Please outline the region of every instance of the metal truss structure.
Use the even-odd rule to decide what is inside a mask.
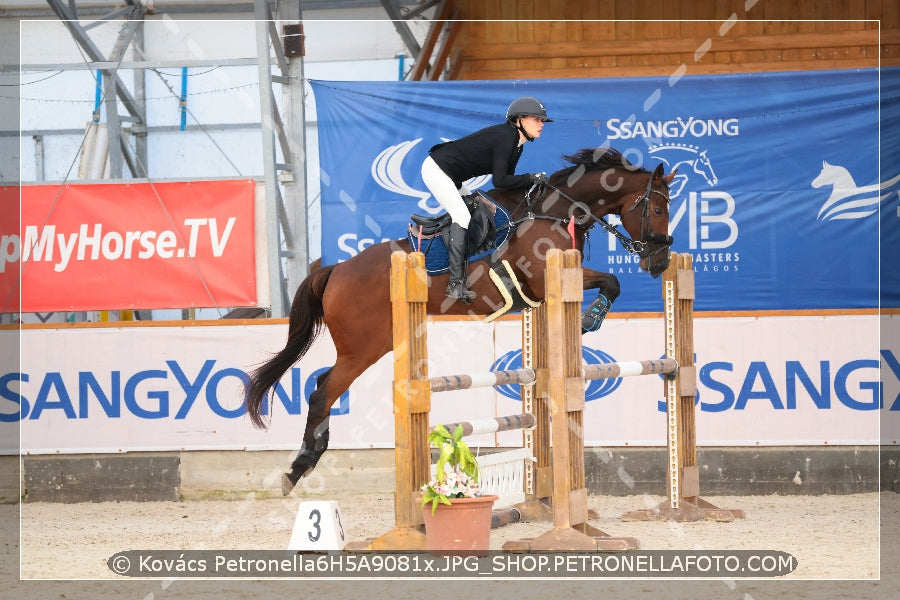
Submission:
[[[300,2],[255,0],[251,3],[193,6],[194,10],[250,11],[246,16],[256,21],[256,57],[240,59],[200,59],[192,57],[177,61],[179,67],[258,65],[261,115],[260,123],[252,126],[261,131],[265,190],[266,236],[271,317],[285,317],[289,309],[291,295],[308,272],[306,180],[302,55],[286,56],[284,39],[275,22],[298,24],[302,21]],[[101,14],[95,6],[82,12],[75,0],[45,0],[51,11],[63,24],[86,57],[85,62],[76,64],[24,65],[22,69],[87,69],[99,71],[102,75],[107,130],[109,137],[109,179],[151,179],[153,175],[148,168],[147,139],[155,130],[147,124],[145,93],[146,70],[170,65],[164,61],[147,60],[143,45],[144,18],[161,7],[148,0],[126,0],[126,5]],[[100,24],[120,20],[121,24],[115,45],[105,54],[91,38],[91,29]],[[276,100],[273,84],[281,84],[283,115]],[[133,71],[133,94],[123,80],[123,72]],[[201,125],[204,131],[228,129],[229,125]],[[31,132],[36,138],[55,133],[75,133],[68,131]],[[130,47],[135,60],[125,60]],[[134,139],[133,147],[127,141],[126,133]],[[7,65],[4,70],[20,67]]]
[[[43,18],[54,16],[60,20],[86,58],[83,63],[53,64],[0,65],[0,71],[23,70],[92,70],[102,72],[103,98],[109,142],[109,179],[153,179],[148,164],[148,135],[169,130],[171,126],[147,126],[146,71],[157,67],[258,66],[261,119],[259,124],[227,124],[187,125],[187,129],[210,131],[252,127],[261,130],[263,155],[269,291],[272,317],[287,317],[293,292],[308,273],[307,209],[302,41],[302,9],[370,7],[381,4],[415,64],[406,75],[407,79],[453,78],[450,51],[456,30],[451,0],[421,0],[412,9],[396,0],[190,0],[181,3],[162,0],[126,0],[122,3],[67,0],[46,0],[46,5],[25,3],[12,10],[0,10],[0,17]],[[224,59],[199,59],[195,57],[166,61],[148,59],[144,52],[144,17],[162,13],[169,15],[215,13],[256,20],[256,57]],[[91,37],[93,27],[121,20],[117,38],[111,50],[103,52]],[[422,19],[431,8],[435,9],[431,28],[423,43],[418,41],[408,24],[411,19]],[[41,161],[44,135],[85,133],[75,129],[26,132],[36,140],[37,160]],[[126,85],[122,77],[130,70],[133,74],[132,86]],[[276,102],[275,85],[281,86],[282,102]],[[291,36],[301,36],[299,43]],[[285,26],[280,32],[276,23]]]

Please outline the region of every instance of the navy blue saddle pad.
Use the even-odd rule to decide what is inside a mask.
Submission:
[[[434,275],[441,274],[448,271],[449,263],[448,251],[440,234],[430,239],[422,239],[420,249],[418,237],[412,231],[408,231],[408,240],[413,249],[418,249],[425,254],[425,266],[428,273]],[[494,222],[497,232],[494,241],[494,248],[500,247],[511,235],[513,228],[508,226],[512,222],[511,214],[502,206],[495,203],[496,211],[494,218]],[[484,259],[493,252],[493,248],[486,251],[467,257],[469,263]]]

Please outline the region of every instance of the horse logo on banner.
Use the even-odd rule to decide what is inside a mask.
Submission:
[[[651,145],[648,150],[652,157],[663,162],[667,167],[667,171],[671,172],[677,169],[677,173],[670,187],[670,199],[674,200],[686,186],[692,175],[699,175],[704,178],[708,186],[712,187],[719,181],[714,171],[706,149],[701,150],[699,147],[687,144],[670,143],[670,144]]]
[[[431,215],[439,214],[443,209],[437,202],[432,199],[430,192],[416,189],[407,184],[403,176],[403,163],[409,153],[424,138],[419,138],[412,140],[407,140],[386,148],[377,155],[371,166],[371,175],[377,184],[388,191],[417,198],[419,208]],[[471,191],[476,190],[490,180],[492,176],[488,175],[471,179],[464,184]],[[416,168],[416,174],[418,174],[418,168],[425,156],[415,162]],[[446,138],[441,138],[442,141],[451,141]]]
[[[846,168],[823,161],[822,169],[815,179],[809,184],[814,188],[832,185],[832,192],[818,212],[817,219],[823,221],[857,219],[863,219],[877,212],[881,201],[896,194],[900,197],[900,174],[879,184],[858,187],[850,173]]]

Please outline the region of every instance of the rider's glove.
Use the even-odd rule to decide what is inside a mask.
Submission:
[[[538,172],[531,174],[532,183],[538,185],[543,185],[549,182],[545,172]]]

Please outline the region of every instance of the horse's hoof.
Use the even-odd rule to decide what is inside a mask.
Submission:
[[[290,494],[296,485],[296,481],[292,480],[289,473],[284,473],[282,477],[282,493],[284,497]]]

